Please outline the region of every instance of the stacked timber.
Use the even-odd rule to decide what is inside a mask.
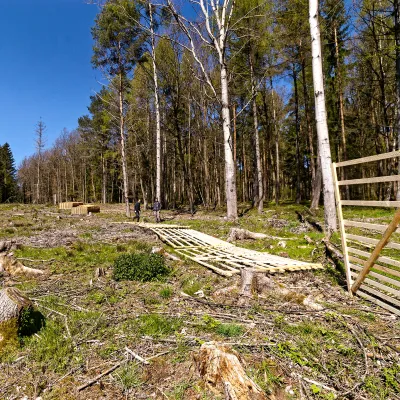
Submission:
[[[87,204],[85,205],[80,205],[71,209],[71,214],[78,215],[86,215],[90,213],[99,213],[100,211],[100,207],[96,205]]]
[[[72,209],[79,206],[83,205],[83,202],[61,202],[63,203],[59,203],[59,209],[62,210],[67,210]]]

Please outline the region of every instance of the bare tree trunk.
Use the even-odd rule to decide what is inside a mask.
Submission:
[[[260,215],[263,211],[263,201],[264,197],[263,184],[262,168],[261,164],[260,145],[259,133],[258,128],[259,128],[258,123],[257,105],[256,98],[256,88],[254,80],[254,69],[252,57],[250,53],[249,57],[251,78],[252,92],[252,109],[253,113],[254,135],[254,146],[256,166],[256,176],[258,193],[254,193],[255,204],[257,202],[258,212]]]
[[[294,88],[295,106],[295,121],[296,143],[296,203],[299,204],[301,200],[301,187],[300,164],[300,127],[299,112],[299,108],[297,74],[296,68],[294,63],[292,67],[293,75]]]
[[[319,155],[319,151],[317,150],[318,155],[317,156],[316,169],[315,178],[312,187],[312,192],[311,207],[310,205],[311,210],[315,210],[319,208],[319,204],[322,186],[322,179],[321,160]]]
[[[272,109],[273,115],[273,119],[275,138],[275,175],[276,173],[275,180],[275,202],[277,206],[279,204],[280,194],[280,176],[279,142],[279,130],[277,124],[277,116],[274,97],[273,85],[272,81],[272,77],[270,77],[271,95]]]
[[[339,161],[347,161],[347,149],[345,127],[344,110],[344,106],[342,86],[342,82],[340,69],[339,58],[339,52],[337,36],[337,28],[335,23],[334,28],[335,52],[336,64],[336,68],[337,72],[336,73],[338,80],[339,107],[339,110],[341,129],[342,160]],[[346,194],[346,198],[349,199],[350,197],[349,187],[347,184],[345,187]],[[343,173],[343,179],[346,179],[346,169],[342,167]]]
[[[320,34],[320,30],[318,22],[318,0],[309,0],[309,17],[312,46],[312,63],[315,103],[317,132],[318,138],[320,158],[322,172],[324,200],[325,228],[328,234],[337,230],[337,224],[335,204],[333,180],[331,172],[331,156],[326,113],[322,66],[322,56]]]
[[[102,203],[105,204],[106,204],[107,200],[107,195],[106,191],[107,183],[107,173],[105,159],[104,154],[102,154],[102,195]]]
[[[394,0],[394,6],[395,28],[395,34],[396,56],[396,106],[395,123],[395,127],[397,131],[397,146],[400,151],[400,5],[399,0]],[[400,185],[398,182],[396,197],[397,200],[400,200]],[[398,172],[400,175],[400,158],[398,161]]]
[[[150,2],[149,4],[150,25],[151,37],[152,60],[153,66],[154,92],[155,102],[156,124],[156,196],[159,201],[161,201],[161,137],[161,123],[159,103],[158,84],[158,79],[156,62],[155,45],[155,38],[153,22],[152,6]]]
[[[120,73],[119,91],[118,89],[119,99],[120,127],[121,152],[122,163],[123,181],[123,193],[124,197],[126,217],[130,217],[130,211],[128,193],[128,180],[127,171],[126,152],[125,148],[126,144],[125,133],[125,126],[123,104],[123,91],[122,76]]]

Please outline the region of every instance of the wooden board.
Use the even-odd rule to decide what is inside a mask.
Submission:
[[[78,215],[86,215],[90,212],[92,213],[96,213],[100,212],[100,207],[96,205],[81,205],[71,209],[71,214]]]
[[[337,168],[338,167],[342,167],[347,166],[376,161],[397,157],[400,157],[400,150],[399,150],[391,152],[377,155],[376,155],[365,157],[360,158],[336,163]]]
[[[155,226],[146,226],[159,236],[159,238],[172,247],[180,254],[224,276],[229,276],[240,273],[241,268],[254,268],[259,271],[272,273],[290,271],[319,269],[323,268],[321,264],[310,263],[286,258],[242,248],[237,247],[230,243],[192,229],[178,228],[171,226],[159,224]]]
[[[68,210],[78,206],[83,205],[83,202],[61,202],[63,203],[59,203],[59,209],[63,209]]]

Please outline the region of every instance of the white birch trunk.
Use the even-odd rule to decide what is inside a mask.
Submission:
[[[328,234],[333,231],[337,231],[337,224],[335,204],[333,180],[331,172],[331,156],[326,113],[322,66],[322,56],[320,35],[320,31],[318,21],[318,0],[309,0],[309,16],[312,51],[312,63],[315,103],[316,122],[322,174],[324,199],[325,227]]]
[[[150,2],[149,5],[150,24],[151,38],[152,59],[153,67],[154,91],[155,102],[156,124],[156,196],[159,201],[161,201],[161,123],[159,103],[158,86],[158,80],[156,63],[155,44],[155,40],[153,20],[152,6]]]
[[[226,66],[222,64],[221,69],[221,92],[222,114],[223,125],[224,143],[225,169],[225,187],[227,207],[227,219],[237,219],[237,203],[236,180],[236,170],[233,155],[233,144],[231,132],[228,85],[228,80]]]

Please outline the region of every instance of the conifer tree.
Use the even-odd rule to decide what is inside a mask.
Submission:
[[[17,188],[16,171],[14,158],[10,147],[8,143],[6,143],[2,146],[0,146],[0,202],[8,202],[16,200],[17,192]]]

